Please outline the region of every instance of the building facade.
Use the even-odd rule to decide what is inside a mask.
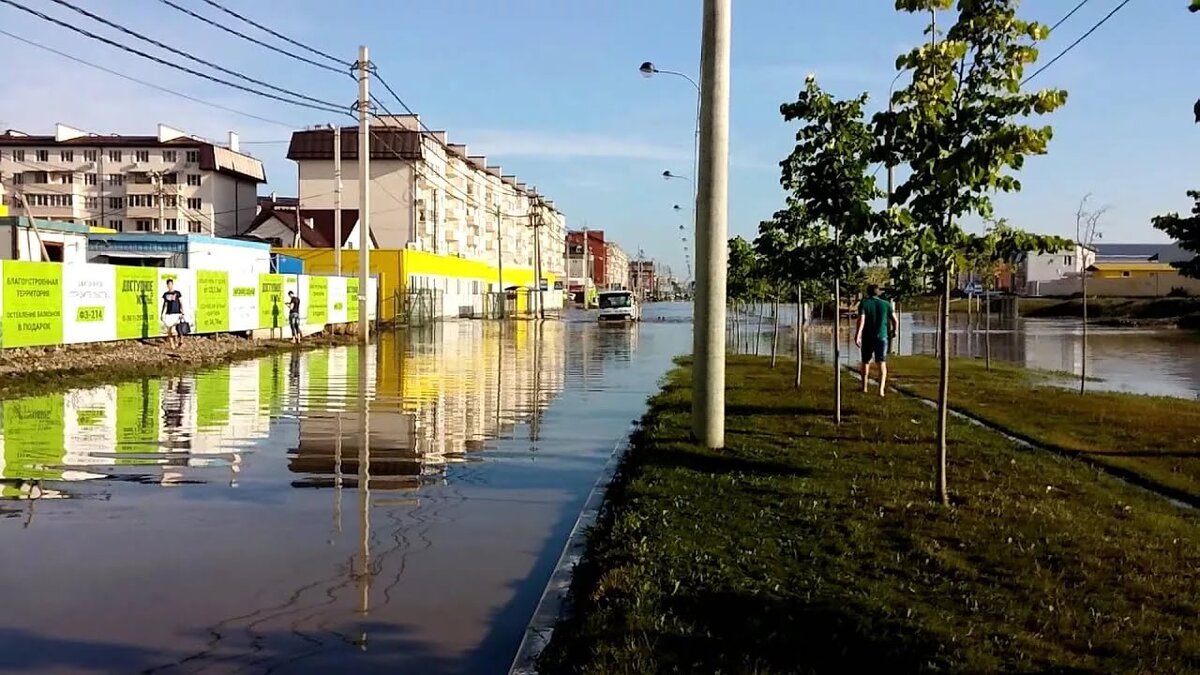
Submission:
[[[599,287],[603,286],[607,277],[607,264],[608,248],[606,244],[604,230],[580,230],[567,232],[565,252],[567,287],[576,302],[584,302],[584,293],[591,297]]]
[[[1096,250],[1078,244],[1062,250],[1044,253],[1029,253],[1018,263],[1015,284],[1015,291],[1031,295],[1042,295],[1041,285],[1072,277],[1079,277],[1096,259]]]
[[[566,230],[565,216],[551,202],[529,186],[487,162],[486,157],[471,155],[465,145],[449,143],[445,132],[424,130],[415,114],[379,118],[372,127],[370,172],[371,186],[370,228],[373,241],[379,249],[407,249],[481,262],[500,269],[540,270],[543,278],[561,278],[565,272],[562,254]],[[287,156],[299,165],[299,210],[334,209],[336,201],[334,151],[335,129],[317,128],[294,133]],[[342,209],[359,209],[358,128],[348,127],[340,129]]]
[[[267,179],[261,161],[240,152],[237,135],[230,132],[228,146],[221,146],[160,124],[155,136],[94,135],[59,123],[53,136],[33,136],[11,130],[0,136],[0,189],[11,214],[30,216],[19,194],[27,195],[32,216],[125,232],[188,233],[227,237],[242,234],[257,212],[257,187]]]
[[[637,260],[630,263],[629,274],[629,284],[631,289],[638,293],[643,300],[658,292],[657,284],[658,280],[654,260]]]
[[[604,289],[619,290],[626,289],[629,281],[630,260],[627,253],[614,242],[605,241],[606,263],[604,273]]]

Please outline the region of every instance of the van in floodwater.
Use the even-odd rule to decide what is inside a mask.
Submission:
[[[640,307],[633,292],[626,290],[611,290],[609,291],[601,291],[598,296],[598,306],[599,310],[598,321],[640,321]]]

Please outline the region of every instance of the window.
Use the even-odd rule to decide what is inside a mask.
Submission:
[[[58,175],[58,182],[62,184],[74,184],[74,173],[62,173]]]
[[[106,180],[107,185],[112,186],[122,186],[125,182],[125,178],[123,174],[108,174]]]
[[[187,174],[187,186],[201,186],[201,174]]]
[[[131,184],[137,184],[148,185],[153,183],[153,181],[150,174],[145,172],[132,172],[128,174],[127,180]]]
[[[17,172],[13,174],[12,179],[14,184],[24,184],[24,172]]]
[[[23,162],[25,159],[25,154],[24,150],[13,150],[12,157],[14,161]]]
[[[84,196],[84,208],[92,210],[99,208],[100,201],[99,197],[91,196]]]
[[[94,173],[88,173],[84,175],[84,184],[94,186],[98,184],[98,175]]]
[[[89,227],[97,227],[99,222],[95,219],[86,219],[85,221],[85,225]]]
[[[83,157],[84,161],[89,162],[96,162],[98,154],[96,150],[83,150]]]
[[[145,150],[135,151],[135,162],[149,162],[149,151]]]
[[[111,150],[108,154],[109,161],[116,162],[122,162],[122,151],[118,150]]]
[[[125,202],[124,198],[118,197],[110,197],[108,201],[110,209],[119,210],[123,210]]]
[[[44,184],[48,183],[48,176],[47,172],[30,172],[30,182],[36,184]]]
[[[164,150],[162,153],[162,158],[165,163],[173,163],[177,162],[177,151],[171,150]]]
[[[162,196],[164,207],[169,208],[178,208],[178,199],[177,195],[164,195]]]
[[[36,150],[36,158],[38,162],[48,162],[49,152],[48,150]]]
[[[197,220],[188,220],[188,231],[191,233],[202,233],[203,231],[201,221]]]
[[[61,150],[60,153],[60,162],[74,162],[74,155],[73,151],[69,150]]]
[[[134,208],[152,208],[158,206],[158,200],[157,195],[137,194],[126,197],[129,207]]]
[[[162,184],[169,185],[177,185],[177,174],[172,172],[173,173],[165,173],[161,174],[161,180]]]
[[[1121,275],[1123,278],[1127,278],[1131,276],[1131,272],[1126,270],[1127,271],[1122,271]]]
[[[149,232],[154,230],[154,221],[150,219],[139,219],[135,221],[135,229],[140,232]]]
[[[27,196],[33,206],[42,207],[55,207],[60,208],[73,206],[73,195],[69,194],[35,194]]]
[[[108,227],[119,232],[123,230],[123,221],[119,219],[110,219],[108,222]]]
[[[200,210],[202,207],[202,198],[187,198],[187,208],[191,210]]]
[[[1071,266],[1073,263],[1073,256],[1069,255],[1065,256],[1064,257],[1064,265]]]
[[[177,219],[173,218],[164,219],[164,230],[166,231],[173,232],[178,231],[178,223]]]
[[[185,156],[186,162],[191,163],[198,163],[199,159],[199,150],[187,150]]]

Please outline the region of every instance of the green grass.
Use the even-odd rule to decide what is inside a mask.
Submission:
[[[542,673],[718,673],[1047,672],[1183,672],[1200,668],[1200,534],[1200,517],[1075,460],[1054,453],[1022,450],[993,433],[958,421],[951,425],[950,475],[954,507],[932,503],[934,412],[911,397],[846,395],[846,422],[838,429],[829,421],[830,367],[809,365],[802,393],[791,389],[789,367],[770,370],[763,359],[740,357],[728,361],[727,450],[708,451],[688,442],[689,371],[676,369],[655,398],[610,490],[570,589],[573,613],[559,625],[540,663]]]
[[[910,299],[901,300],[899,304],[902,312],[937,312],[939,301],[939,296],[918,296]],[[1062,299],[1020,297],[1018,301],[1018,311],[1021,316],[1029,315],[1063,303]],[[968,312],[968,301],[964,298],[955,298],[951,300],[950,311],[955,314]],[[970,305],[970,312],[979,311],[981,306],[977,302]]]
[[[950,407],[966,412],[1028,440],[1078,454],[1107,467],[1111,467],[1144,484],[1195,504],[1200,504],[1200,402],[1178,398],[1094,391],[1081,396],[1076,389],[1066,389],[1047,382],[1047,378],[1058,376],[995,362],[990,373],[979,360],[957,359],[951,363]],[[934,357],[916,356],[892,359],[892,384],[928,398],[937,398],[938,362]]]

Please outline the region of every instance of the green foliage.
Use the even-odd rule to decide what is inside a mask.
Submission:
[[[761,223],[753,246],[758,253],[765,276],[774,284],[784,287],[788,296],[794,296],[796,288],[800,287],[806,298],[811,301],[819,301],[828,295],[832,280],[827,271],[830,260],[835,254],[834,244],[826,228],[817,226],[803,217],[804,211],[801,207],[777,212],[772,219]]]
[[[1182,275],[1194,278],[1200,278],[1200,191],[1193,190],[1188,192],[1188,196],[1194,200],[1191,217],[1182,217],[1177,213],[1171,213],[1154,217],[1152,221],[1154,227],[1164,232],[1177,241],[1181,248],[1195,254],[1191,260],[1172,263]]]
[[[959,1],[958,18],[942,40],[915,48],[897,59],[897,69],[913,71],[912,85],[893,93],[893,111],[877,113],[873,122],[880,138],[879,159],[893,165],[908,164],[912,173],[895,189],[893,202],[904,207],[909,216],[892,220],[895,235],[889,242],[914,270],[943,271],[969,243],[959,220],[968,214],[992,217],[991,193],[1018,191],[1020,182],[1006,172],[1022,168],[1026,156],[1044,154],[1052,133],[1049,127],[1034,128],[1019,121],[1030,116],[1048,114],[1065,103],[1066,93],[1058,89],[1026,93],[1019,89],[1026,67],[1038,59],[1035,43],[1046,38],[1049,29],[1038,23],[1024,21],[1016,17],[1017,0]],[[949,0],[897,0],[896,9],[912,12],[946,9],[952,4]]]
[[[735,301],[750,301],[764,298],[768,293],[762,265],[756,252],[749,242],[740,235],[728,241],[727,299]]]
[[[1196,12],[1200,12],[1200,0],[1192,0],[1189,7],[1189,11],[1194,13]]]
[[[1061,237],[1049,235],[1039,235],[1014,228],[1003,218],[990,225],[983,235],[966,235],[966,244],[962,250],[958,252],[956,263],[959,267],[973,271],[989,282],[998,274],[1002,265],[1014,263],[1030,252],[1045,253],[1073,247],[1073,241]]]

